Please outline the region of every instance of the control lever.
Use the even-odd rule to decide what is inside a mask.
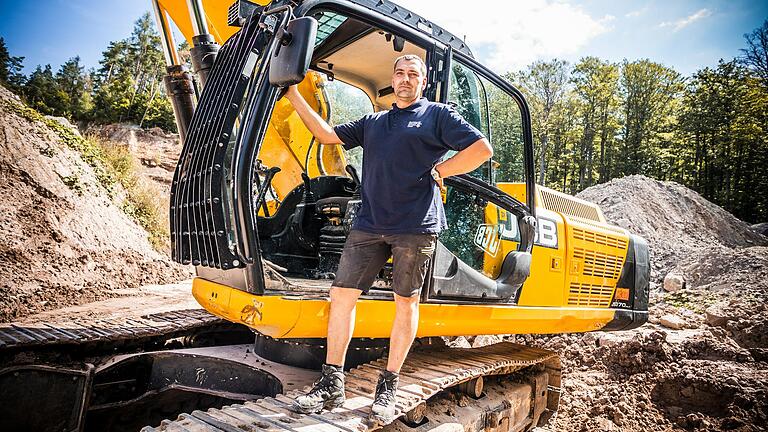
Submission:
[[[307,207],[315,204],[316,200],[310,186],[310,177],[305,173],[301,173],[304,184],[304,190],[302,203],[297,206],[293,216],[292,225],[293,230],[299,242],[302,246],[311,250],[314,250],[315,246],[314,242],[307,238],[304,232],[303,228],[306,210]]]
[[[316,201],[310,185],[310,177],[305,173],[301,174],[304,185],[304,197],[303,202],[305,205],[314,203]]]
[[[345,166],[345,170],[350,176],[355,185],[355,189],[351,199],[347,205],[342,224],[344,227],[345,234],[348,235],[361,206],[361,181],[356,169],[350,164]]]

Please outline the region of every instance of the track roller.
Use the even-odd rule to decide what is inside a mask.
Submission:
[[[484,382],[482,376],[473,379],[460,384],[459,383],[458,389],[465,394],[475,399],[481,398],[483,391]]]

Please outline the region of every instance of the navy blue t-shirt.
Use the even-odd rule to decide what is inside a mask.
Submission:
[[[367,115],[360,119],[333,128],[347,150],[359,146],[363,147],[362,204],[353,228],[377,234],[425,233],[438,233],[447,227],[445,215],[439,188],[430,175],[431,168],[450,150],[460,151],[484,137],[482,133],[466,121],[449,105],[431,102],[423,97],[402,110],[394,104],[392,109]]]

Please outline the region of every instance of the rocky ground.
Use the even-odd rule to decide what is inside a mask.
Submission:
[[[564,385],[560,412],[552,430],[565,431],[615,431],[720,430],[753,431],[765,430],[768,423],[768,250],[768,240],[722,209],[681,185],[632,176],[587,189],[578,196],[600,205],[609,221],[649,239],[653,264],[649,323],[633,331],[609,333],[600,332],[549,337],[516,337],[517,341],[543,346],[561,353],[564,367]]]
[[[175,264],[165,255],[153,249],[148,240],[147,233],[125,214],[121,207],[123,195],[119,186],[108,182],[89,148],[77,139],[75,130],[59,127],[25,108],[13,94],[0,87],[0,231],[0,289],[3,294],[0,304],[0,322],[15,320],[36,312],[60,308],[121,295],[119,290],[143,285],[174,282],[189,278],[189,270]]]

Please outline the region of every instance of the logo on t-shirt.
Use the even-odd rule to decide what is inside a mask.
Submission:
[[[420,121],[409,121],[408,125],[407,126],[408,128],[417,127],[415,128],[420,128],[422,124]]]

